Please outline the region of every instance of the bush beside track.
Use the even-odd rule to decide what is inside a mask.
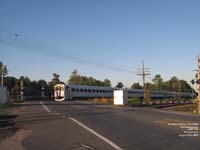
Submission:
[[[113,98],[96,98],[92,99],[88,99],[88,101],[96,104],[109,104],[109,105],[113,104]]]

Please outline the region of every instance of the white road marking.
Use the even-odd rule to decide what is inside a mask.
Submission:
[[[40,101],[40,103],[44,108],[47,112],[52,112],[47,106],[46,107],[42,101]]]
[[[94,150],[95,148],[89,145],[83,144],[80,145],[83,146],[85,148]]]
[[[59,113],[54,113],[57,115],[62,115]]]
[[[68,117],[68,118],[82,127],[91,133],[98,137],[105,142],[114,148],[114,149],[119,150],[123,150],[123,149],[111,141],[105,137],[101,135],[95,131],[91,129],[82,123],[75,119],[71,117]]]

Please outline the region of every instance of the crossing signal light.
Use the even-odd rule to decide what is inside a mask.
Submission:
[[[196,84],[200,84],[200,79],[198,79],[197,81],[196,79]]]
[[[192,82],[190,83],[195,84],[195,81],[193,80],[190,81]]]

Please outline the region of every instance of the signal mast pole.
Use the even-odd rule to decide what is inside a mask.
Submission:
[[[5,68],[4,64],[2,64],[1,71],[1,84],[3,87],[4,74],[4,66]]]
[[[200,58],[198,54],[198,67],[197,72],[198,70],[198,77],[197,75],[198,79],[198,83],[197,81],[198,87],[198,113],[200,113],[200,82],[199,84],[200,78]]]
[[[23,99],[24,91],[23,93],[24,88],[24,84],[23,79],[21,79],[20,84],[20,99],[23,100]]]
[[[150,71],[149,68],[145,68],[144,65],[144,61],[143,59],[142,69],[138,69],[137,74],[138,75],[142,76],[143,80],[143,84],[144,96],[144,100],[145,104],[147,104],[146,97],[147,97],[147,93],[145,83],[145,77],[146,75],[150,75]]]

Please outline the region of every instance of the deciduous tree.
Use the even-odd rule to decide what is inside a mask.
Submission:
[[[123,83],[122,82],[118,82],[116,86],[114,87],[121,89],[124,87]]]
[[[134,89],[142,89],[142,87],[139,83],[135,83],[133,84],[132,84],[131,88]]]

